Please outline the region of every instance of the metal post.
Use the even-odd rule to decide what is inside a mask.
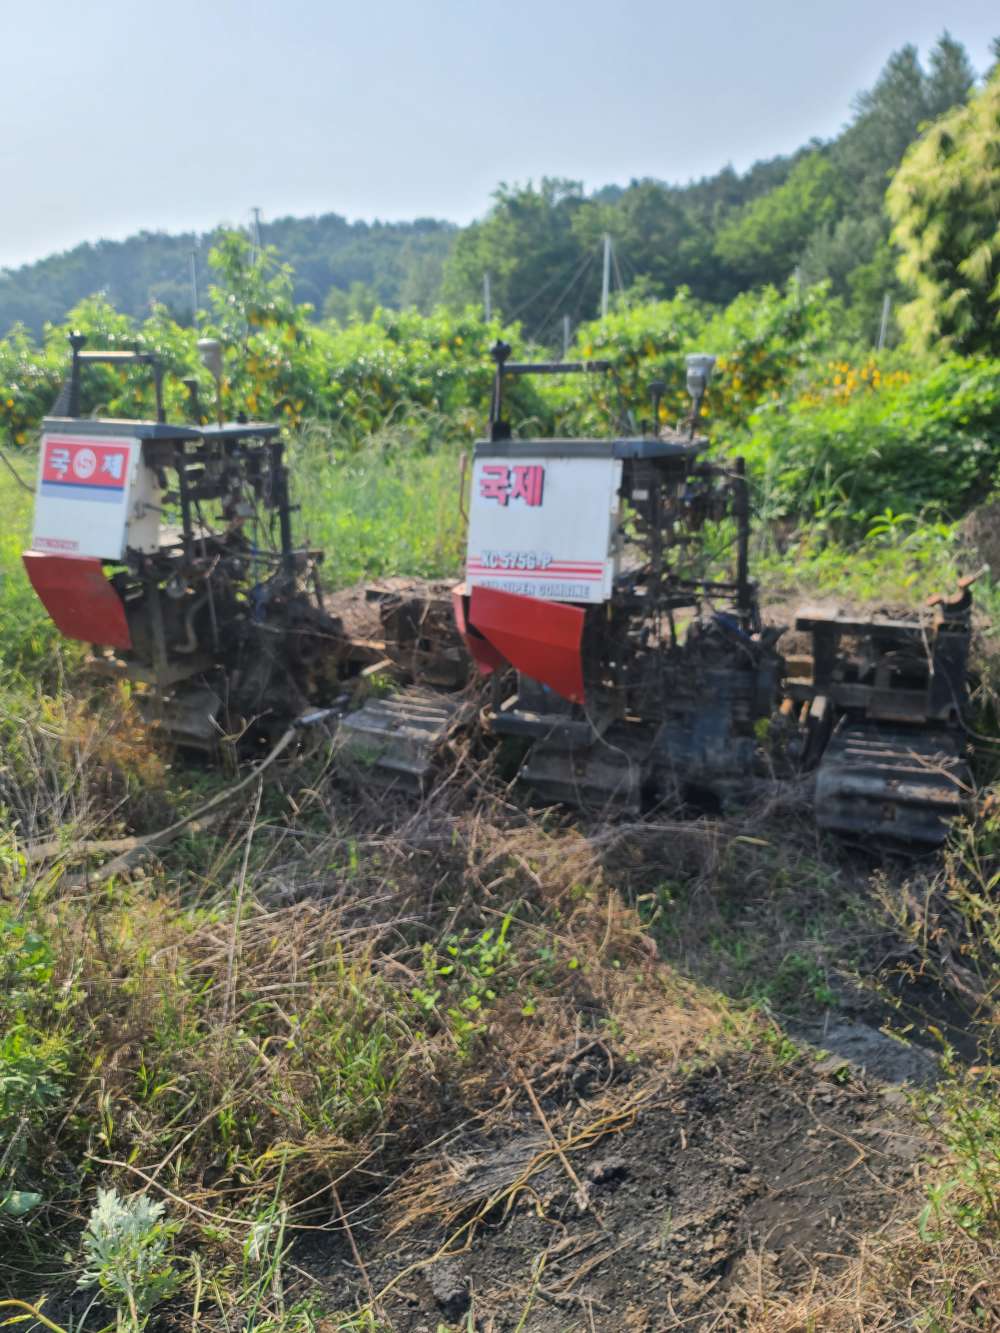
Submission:
[[[87,340],[86,335],[74,330],[69,337],[72,354],[68,399],[66,413],[68,417],[77,418],[80,413],[80,381],[81,377],[80,354]]]
[[[152,357],[151,364],[153,375],[157,422],[164,423],[166,419],[163,398],[163,387],[164,367],[158,359]]]
[[[608,311],[610,283],[611,248],[611,236],[605,232],[603,240],[604,249],[603,254],[602,290],[601,299],[601,319],[606,319]]]
[[[187,471],[187,459],[183,443],[178,443],[175,447],[175,463],[178,480],[178,497],[180,506],[182,523],[182,539],[186,560],[191,561],[193,554],[193,541],[194,537],[189,482]]]
[[[495,369],[490,411],[490,440],[497,441],[510,438],[509,425],[502,418],[502,403],[504,364],[509,357],[512,349],[510,345],[498,340],[491,349],[491,355],[495,363]]]
[[[197,269],[196,262],[197,252],[196,248],[192,248],[190,252],[190,276],[192,295],[192,323],[194,323],[197,317],[199,301],[197,279]]]
[[[881,351],[884,347],[887,334],[891,307],[891,297],[888,291],[884,294],[880,326],[877,344],[877,350]]]
[[[490,274],[486,272],[483,277],[483,292],[484,318],[487,323],[491,321],[492,315]]]
[[[259,206],[255,206],[251,209],[252,217],[252,261],[256,262],[259,257],[261,245],[260,240],[260,218],[261,210]]]
[[[269,444],[272,499],[278,511],[282,561],[282,568],[286,574],[291,575],[295,573],[295,556],[292,543],[291,522],[291,510],[288,487],[288,472],[283,461],[284,445],[279,441]]]
[[[564,315],[562,320],[563,326],[563,360],[568,360],[568,355],[570,343],[570,319],[569,315]]]
[[[748,622],[751,612],[751,590],[749,576],[749,546],[750,524],[749,486],[747,481],[745,461],[741,456],[734,460],[735,479],[733,496],[734,500],[733,510],[737,525],[737,609],[741,619]]]
[[[162,686],[166,684],[168,665],[166,638],[159,587],[156,578],[149,572],[148,563],[144,558],[142,564],[142,577],[146,598],[146,615],[152,630],[154,669],[157,684]]]

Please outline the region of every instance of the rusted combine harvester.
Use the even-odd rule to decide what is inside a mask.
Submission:
[[[639,812],[670,800],[710,809],[748,796],[759,782],[816,771],[815,808],[818,825],[843,834],[934,845],[967,803],[971,788],[964,729],[971,608],[968,584],[951,600],[937,599],[934,619],[846,618],[802,610],[795,627],[809,636],[812,652],[797,657],[793,679],[778,648],[784,627],[763,625],[749,566],[750,504],[743,460],[712,457],[697,425],[714,358],[687,359],[692,410],[682,429],[623,434],[606,439],[513,439],[503,412],[505,376],[611,372],[608,363],[510,363],[508,347],[498,343],[489,437],[475,446],[464,584],[454,590],[455,616],[471,657],[494,684],[487,725],[494,735],[520,738],[528,745],[520,776],[545,800]],[[396,740],[414,750],[402,699],[373,763],[392,765]],[[341,724],[346,737],[366,729],[367,707]],[[770,719],[780,720],[781,750],[769,743]],[[653,386],[652,421],[657,421],[660,386]]]
[[[638,813],[668,801],[715,808],[751,794],[757,781],[816,770],[816,820],[830,830],[922,844],[939,844],[970,789],[963,736],[972,593],[938,603],[933,624],[884,618],[853,620],[802,612],[797,623],[813,650],[787,663],[779,651],[782,626],[764,626],[749,569],[750,499],[742,460],[713,456],[698,424],[714,358],[688,358],[691,413],[680,430],[630,429],[604,439],[515,439],[504,413],[505,382],[512,375],[610,372],[608,363],[514,363],[508,346],[497,343],[489,435],[474,449],[465,579],[448,598],[417,587],[374,593],[381,613],[378,638],[352,636],[326,608],[318,580],[322,553],[294,545],[286,468],[277,427],[259,422],[187,427],[154,422],[91,420],[79,417],[80,374],[91,360],[152,360],[146,355],[86,352],[77,337],[69,379],[43,432],[33,547],[24,557],[31,581],[63,634],[93,643],[97,668],[142,682],[151,717],[176,741],[205,748],[248,727],[256,735],[333,701],[339,754],[369,776],[425,787],[446,737],[470,711],[464,686],[472,665],[491,681],[486,730],[524,747],[520,775],[541,799]],[[387,668],[401,688],[378,699],[344,687],[351,678]],[[653,386],[652,422],[657,424],[660,386]]]
[[[154,357],[146,353],[85,351],[83,337],[73,337],[71,371],[50,416],[43,421],[32,547],[23,556],[29,579],[62,634],[92,644],[91,668],[103,674],[130,679],[143,687],[137,695],[150,721],[179,744],[210,750],[247,719],[255,719],[258,734],[284,726],[288,717],[329,696],[351,653],[337,622],[325,613],[317,575],[323,553],[294,547],[284,449],[277,424],[247,422],[192,426],[167,423],[162,409],[161,370]],[[82,374],[90,365],[148,365],[156,388],[156,421],[89,419],[79,416]]]
[[[673,795],[718,801],[746,788],[753,774],[755,724],[774,710],[781,667],[772,631],[762,631],[754,586],[748,576],[749,498],[742,464],[709,460],[707,439],[696,434],[697,411],[711,367],[705,358],[690,367],[695,406],[686,432],[632,433],[609,439],[513,440],[502,410],[505,376],[550,373],[607,373],[607,364],[511,364],[503,344],[495,349],[496,371],[489,439],[477,445],[473,465],[465,583],[453,592],[457,622],[471,657],[495,685],[487,723],[493,733],[530,742],[521,775],[545,800],[640,809]],[[733,549],[732,569],[707,558],[705,534]]]
[[[933,621],[880,617],[860,619],[802,609],[795,627],[811,636],[812,650],[805,680],[787,679],[785,696],[808,707],[803,765],[816,768],[815,809],[819,826],[843,833],[931,843],[941,841],[949,824],[968,804],[973,782],[965,754],[968,742],[962,716],[967,702],[967,678],[972,598],[968,579],[953,598],[933,598]]]

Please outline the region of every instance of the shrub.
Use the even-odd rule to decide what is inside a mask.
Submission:
[[[864,365],[813,384],[787,407],[780,403],[764,406],[752,416],[744,449],[760,485],[763,517],[805,523],[822,521],[844,537],[863,532],[874,518],[886,510],[954,516],[980,494],[985,494],[1000,461],[1000,428],[997,423],[1000,394],[1000,363],[951,357],[939,365],[905,376],[888,372],[875,381],[873,369],[863,380]]]
[[[176,1291],[180,1279],[170,1253],[173,1237],[180,1224],[163,1220],[164,1205],[140,1195],[128,1200],[122,1198],[113,1190],[99,1190],[96,1204],[93,1208],[82,1239],[85,1267],[78,1280],[80,1287],[98,1287],[117,1307],[120,1325],[135,1333],[144,1327],[153,1308]]]

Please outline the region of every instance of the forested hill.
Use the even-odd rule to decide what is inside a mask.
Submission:
[[[336,213],[308,218],[283,218],[260,226],[261,243],[275,245],[282,259],[295,267],[295,299],[313,304],[321,314],[329,296],[328,315],[338,317],[354,305],[425,305],[433,300],[440,286],[442,266],[457,228],[451,223],[428,219],[402,223],[350,222]],[[192,310],[191,260],[194,255],[200,305],[211,277],[206,255],[218,240],[219,230],[204,234],[144,232],[123,241],[90,242],[19,268],[0,272],[0,336],[19,320],[37,335],[46,321],[59,321],[79,300],[100,290],[121,312],[140,317],[148,313],[152,302],[164,304],[177,319],[190,322]]]
[[[944,33],[924,64],[910,45],[891,55],[873,87],[855,98],[850,122],[831,142],[811,142],[791,156],[759,163],[742,176],[730,169],[683,187],[650,180],[635,181],[623,191],[602,191],[586,199],[572,183],[548,181],[538,191],[502,188],[490,213],[457,235],[445,269],[443,296],[452,303],[475,298],[484,270],[491,273],[494,302],[509,317],[522,313],[528,332],[554,343],[561,317],[590,318],[597,310],[601,284],[600,237],[609,233],[615,245],[614,283],[640,298],[669,296],[684,285],[699,299],[723,304],[744,290],[783,283],[797,270],[805,283],[827,279],[849,307],[857,334],[871,335],[877,328],[884,295],[897,296],[896,256],[883,203],[889,179],[922,128],[967,98],[977,79],[963,46]]]
[[[684,285],[699,299],[722,303],[744,290],[784,281],[796,270],[806,282],[827,278],[849,307],[858,332],[871,333],[886,295],[896,292],[896,260],[882,203],[888,179],[924,126],[967,97],[977,78],[963,47],[945,32],[924,63],[911,45],[891,55],[874,86],[856,97],[848,125],[831,142],[811,142],[792,155],[759,162],[742,175],[731,168],[687,185],[672,185],[651,177],[586,193],[578,182],[547,178],[537,185],[499,187],[487,216],[463,229],[431,218],[408,223],[350,222],[336,214],[261,223],[260,238],[294,269],[294,298],[312,304],[317,316],[345,322],[353,316],[367,317],[376,305],[427,309],[440,300],[457,306],[481,300],[484,274],[490,274],[493,307],[509,318],[521,318],[528,334],[555,343],[565,315],[575,322],[595,315],[600,297],[602,236],[613,238],[614,287],[642,297],[669,296]],[[200,304],[211,277],[205,259],[216,235],[144,233],[121,242],[100,241],[0,274],[0,336],[19,320],[37,336],[46,320],[59,321],[78,300],[100,290],[123,312],[140,317],[157,301],[183,322],[192,317],[191,258],[195,257]]]

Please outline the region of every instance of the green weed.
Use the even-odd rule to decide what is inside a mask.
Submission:
[[[96,1287],[116,1308],[119,1329],[139,1333],[146,1326],[153,1308],[176,1292],[181,1280],[171,1252],[173,1239],[180,1225],[165,1219],[165,1205],[141,1195],[125,1200],[113,1190],[100,1190],[81,1239],[85,1265],[77,1283],[84,1288]]]
[[[515,955],[508,936],[515,907],[505,915],[498,929],[489,928],[474,936],[468,931],[448,937],[438,952],[428,943],[423,948],[423,985],[412,987],[411,995],[421,1013],[444,1023],[461,1052],[468,1055],[473,1039],[485,1029],[485,1013],[498,996],[498,988],[508,984],[504,971],[514,960]]]
[[[824,595],[861,603],[919,605],[928,595],[954,591],[959,575],[970,572],[971,559],[962,552],[958,525],[920,519],[910,514],[893,514],[889,511],[879,516],[860,540],[844,543],[833,539],[822,522],[807,526],[780,552],[764,534],[760,539],[754,567],[766,590],[787,591],[809,596]]]
[[[42,678],[51,681],[57,679],[62,658],[71,664],[78,656],[77,650],[62,640],[28,580],[21,560],[22,552],[29,547],[33,515],[33,495],[27,491],[0,464],[0,509],[5,517],[0,530],[0,662],[9,685],[12,679]],[[15,459],[12,465],[32,492],[37,464],[34,450]]]
[[[464,522],[461,511],[459,453],[455,447],[442,447],[429,454],[401,447],[330,456],[306,437],[292,452],[292,476],[295,493],[301,505],[301,533],[309,543],[325,550],[321,574],[326,585],[336,588],[365,579],[401,573],[432,578],[454,576],[461,567],[464,544]]]

